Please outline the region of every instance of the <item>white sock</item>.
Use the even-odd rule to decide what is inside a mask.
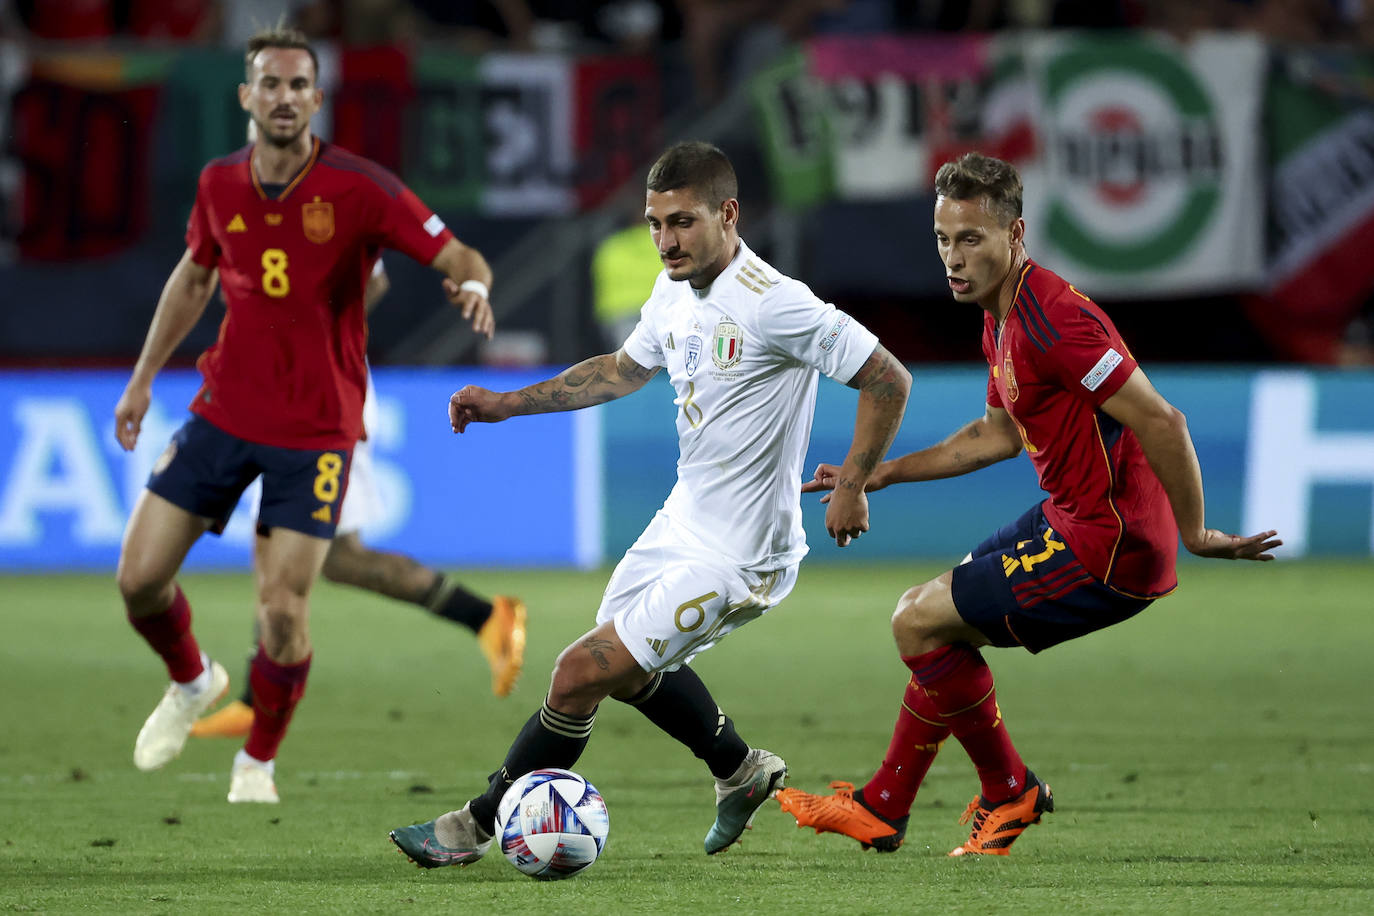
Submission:
[[[179,682],[181,687],[191,693],[200,693],[208,689],[211,683],[211,663],[207,654],[201,651],[201,660],[204,670],[195,678],[188,682]]]
[[[234,766],[238,766],[242,764],[250,764],[267,770],[270,775],[274,775],[275,760],[262,761],[248,754],[245,749],[240,749],[236,754],[234,760]]]

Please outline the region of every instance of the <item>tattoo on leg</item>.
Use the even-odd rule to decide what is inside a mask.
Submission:
[[[608,640],[593,638],[587,638],[583,643],[596,662],[599,668],[603,670],[609,670],[610,662],[606,655],[607,651],[613,651],[612,643]]]

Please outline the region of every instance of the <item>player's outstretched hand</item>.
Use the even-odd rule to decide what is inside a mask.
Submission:
[[[495,323],[493,311],[488,300],[475,291],[461,289],[459,284],[446,277],[442,281],[443,290],[451,305],[459,307],[463,318],[470,321],[474,332],[482,335],[489,339],[493,336]]]
[[[1199,556],[1211,558],[1265,561],[1273,560],[1274,556],[1269,551],[1282,545],[1282,541],[1276,537],[1277,532],[1272,530],[1246,537],[1228,534],[1215,529],[1205,529],[1200,544],[1187,546],[1191,553]]]
[[[127,451],[133,451],[141,429],[141,422],[150,407],[151,395],[149,389],[130,386],[125,389],[115,408],[116,430],[116,437],[122,447]]]
[[[822,463],[814,471],[813,479],[802,484],[801,492],[806,493],[833,490],[840,470],[839,466]],[[887,484],[876,471],[868,480],[865,485],[865,493],[883,489]],[[827,494],[821,500],[822,505],[831,502],[831,495]]]
[[[454,433],[463,433],[470,422],[493,423],[502,421],[512,414],[506,406],[503,395],[477,386],[467,386],[451,395],[449,406],[449,416]]]

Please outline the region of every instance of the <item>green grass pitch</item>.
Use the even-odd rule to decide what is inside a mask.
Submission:
[[[224,799],[235,741],[195,741],[164,771],[143,775],[130,762],[134,735],[164,688],[162,668],[125,622],[110,576],[1,577],[0,689],[0,912],[723,913],[1374,912],[1374,660],[1374,563],[1350,563],[1184,564],[1180,591],[1124,625],[1034,657],[1018,650],[988,650],[1005,719],[1027,762],[1054,787],[1059,811],[1025,834],[1008,859],[945,858],[966,834],[956,821],[978,784],[963,749],[949,741],[916,802],[905,848],[890,856],[866,852],[846,838],[800,830],[769,801],[741,846],[708,858],[700,846],[714,813],[706,768],[626,706],[604,703],[589,749],[576,768],[602,789],[612,818],[609,844],[599,864],[571,881],[539,884],[520,875],[496,853],[468,869],[415,870],[387,841],[387,830],[455,808],[477,790],[542,697],[556,652],[590,626],[605,573],[473,571],[463,577],[481,591],[520,593],[532,609],[526,676],[510,700],[496,701],[472,635],[403,604],[323,584],[314,598],[315,659],[311,681],[277,763],[281,806],[229,806]],[[865,781],[881,757],[907,674],[893,651],[887,619],[899,593],[939,570],[929,567],[812,565],[789,600],[697,660],[698,669],[748,741],[780,753],[790,764],[789,784],[820,791],[833,779]],[[250,630],[251,584],[247,575],[185,577],[201,643],[240,679]]]

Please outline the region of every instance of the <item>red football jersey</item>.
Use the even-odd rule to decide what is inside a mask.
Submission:
[[[367,279],[381,247],[394,248],[427,265],[452,235],[432,212],[390,172],[372,162],[316,139],[312,156],[298,174],[273,197],[264,190],[251,166],[252,145],[208,164],[202,172],[185,239],[194,262],[218,270],[227,306],[217,341],[197,360],[204,382],[190,409],[229,433],[247,441],[274,446],[311,449],[350,448],[360,436],[366,383],[366,316],[363,300]]]
[[[1014,302],[999,333],[992,316],[986,314],[982,346],[990,367],[987,404],[1006,409],[1017,425],[1041,486],[1049,495],[1042,507],[1047,520],[1069,545],[1085,568],[1103,583],[1131,596],[1156,597],[1174,589],[1178,532],[1166,494],[1132,432],[1099,408],[1124,383],[1138,366],[1110,319],[1097,305],[1057,275],[1029,260],[1022,270]]]

